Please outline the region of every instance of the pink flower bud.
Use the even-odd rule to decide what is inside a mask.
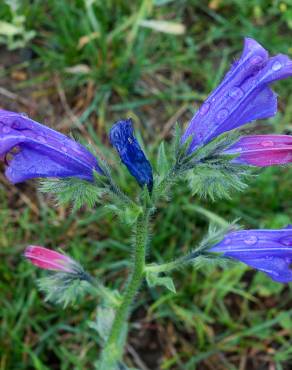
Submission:
[[[73,260],[69,257],[58,252],[39,246],[28,246],[25,250],[24,255],[31,263],[38,267],[42,269],[51,270],[70,273],[76,273],[78,270],[78,264]]]
[[[233,162],[241,164],[245,164],[255,166],[262,167],[287,164],[292,162],[292,136],[286,135],[253,135],[249,136],[245,136],[239,139],[239,141],[225,151],[224,154],[239,154],[239,156],[234,159]]]

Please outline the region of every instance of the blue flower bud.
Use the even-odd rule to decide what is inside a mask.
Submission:
[[[137,140],[134,136],[132,124],[132,119],[127,119],[125,120],[121,120],[115,123],[111,129],[109,136],[111,144],[113,145],[118,152],[122,162],[127,168],[131,174],[137,181],[142,188],[146,184],[150,193],[153,186],[153,179],[152,168],[150,163],[147,159],[139,144]]]

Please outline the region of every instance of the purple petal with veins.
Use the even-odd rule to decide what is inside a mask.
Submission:
[[[232,130],[256,119],[262,119],[274,116],[277,111],[277,97],[268,85],[272,82],[286,78],[292,75],[292,62],[287,56],[280,54],[269,59],[268,52],[258,43],[254,39],[245,38],[244,49],[240,58],[231,68],[218,87],[214,90],[191,120],[181,140],[183,144],[192,135],[192,141],[189,150],[191,152],[199,146],[207,143],[224,132]]]
[[[292,229],[290,224],[288,227],[278,230],[267,230],[263,229],[255,230],[245,230],[233,232],[226,235],[224,239],[209,250],[212,252],[223,253],[223,255],[240,261],[265,273],[274,280],[278,282],[285,283],[292,281],[292,271],[291,267],[292,259]]]
[[[102,172],[95,157],[83,146],[66,136],[34,121],[23,114],[0,110],[0,159],[5,159],[10,152],[13,158],[8,162],[8,166],[5,173],[7,177],[11,182],[16,183],[24,181],[28,179],[39,177],[54,177],[58,178],[71,177],[77,177],[89,181],[93,181],[93,171]],[[18,152],[12,153],[16,147]]]
[[[238,154],[238,157],[232,160],[233,163],[236,163],[261,167],[276,165],[282,165],[292,163],[292,136],[288,135],[252,135],[242,137],[232,146],[223,152],[223,154]]]

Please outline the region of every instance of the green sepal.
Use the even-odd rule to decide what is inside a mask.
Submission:
[[[174,293],[176,293],[176,289],[173,281],[171,277],[167,276],[159,276],[159,273],[158,273],[151,271],[146,271],[146,280],[149,287],[159,286],[163,286],[169,290]]]
[[[176,158],[177,158],[179,151],[181,147],[181,143],[182,129],[178,122],[177,121],[174,128],[173,143],[173,157]]]
[[[216,159],[221,156],[223,152],[238,141],[240,134],[237,130],[233,132],[224,133],[214,139],[208,143],[195,149],[192,153],[188,154],[185,158],[185,162],[192,166],[197,163],[201,162],[205,162],[209,160]],[[231,159],[236,157],[241,153],[237,153],[239,154],[229,155]],[[226,155],[223,156],[226,157]]]
[[[142,205],[142,209],[144,210],[147,209],[152,208],[153,204],[152,203],[151,194],[150,194],[146,185],[145,184],[140,194],[140,200]]]
[[[134,204],[129,204],[128,206],[124,206],[120,204],[108,204],[104,207],[109,210],[110,210],[117,215],[121,222],[131,226],[131,225],[135,224],[139,216],[143,211],[143,208],[133,203]]]
[[[53,303],[62,305],[64,309],[70,304],[72,305],[79,302],[83,299],[85,295],[91,292],[91,284],[86,280],[82,279],[74,274],[65,273],[57,272],[59,273],[54,273],[47,277],[44,277],[37,280],[37,283],[39,290],[45,293],[45,301],[49,301]]]
[[[170,164],[168,159],[167,156],[164,142],[160,142],[162,143],[159,145],[157,157],[156,169],[159,176],[160,177],[165,177],[169,171],[170,167]]]
[[[92,182],[73,177],[61,179],[43,179],[40,184],[40,191],[46,193],[52,193],[55,197],[58,203],[58,204],[62,204],[71,203],[73,206],[73,210],[76,210],[80,208],[85,205],[92,208],[100,201],[103,195],[107,191],[104,185],[104,180],[102,176],[95,172],[94,173],[94,181]]]
[[[231,163],[227,160],[221,160],[216,162],[202,163],[198,165],[187,173],[187,179],[193,195],[197,194],[202,198],[211,198],[213,201],[217,199],[230,199],[231,192],[235,191],[243,191],[247,186],[246,181],[249,176],[251,176],[250,169],[246,167]]]

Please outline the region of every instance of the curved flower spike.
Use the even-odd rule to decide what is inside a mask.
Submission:
[[[292,271],[291,267],[292,259],[292,226],[287,227],[279,230],[245,230],[233,232],[226,235],[224,239],[209,250],[209,251],[214,252],[223,253],[223,256],[229,257],[240,261],[265,273],[274,280],[278,282],[285,283],[292,281]]]
[[[181,140],[183,144],[192,135],[192,140],[189,150],[191,152],[195,150],[198,146],[206,144],[216,137],[225,132],[232,130],[256,119],[262,119],[274,116],[277,111],[277,97],[269,87],[272,82],[286,78],[292,75],[292,61],[285,55],[279,54],[269,59],[268,53],[261,45],[251,38],[246,38],[244,42],[244,48],[241,56],[239,60],[235,62],[218,87],[214,90],[191,120]]]
[[[137,181],[142,188],[146,184],[150,192],[153,186],[153,179],[152,168],[150,163],[147,159],[139,144],[137,140],[134,136],[132,123],[132,119],[127,119],[116,122],[112,127],[109,135],[111,144],[113,145],[118,152],[122,162],[125,164],[132,176],[136,178]]]
[[[42,269],[63,272],[75,274],[80,272],[81,267],[78,263],[69,257],[56,251],[52,250],[39,246],[28,246],[25,250],[24,255],[32,264]]]
[[[0,159],[7,159],[6,155],[10,153],[14,156],[11,161],[7,162],[8,166],[5,173],[7,178],[14,183],[22,182],[28,179],[40,177],[46,178],[47,177],[77,177],[89,181],[93,181],[93,171],[102,172],[95,157],[84,147],[75,141],[62,134],[36,122],[29,118],[25,115],[3,110],[0,110]],[[18,153],[11,152],[17,148]]]
[[[242,137],[232,146],[223,152],[223,154],[238,154],[238,157],[232,160],[233,163],[262,167],[292,163],[292,136],[286,135],[253,135]]]

